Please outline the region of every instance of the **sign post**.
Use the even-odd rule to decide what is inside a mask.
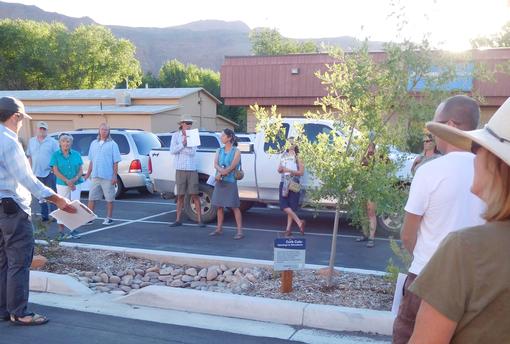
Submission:
[[[288,293],[292,291],[293,271],[303,269],[305,265],[306,249],[306,239],[278,238],[274,240],[274,271],[283,271],[281,275],[281,293]]]

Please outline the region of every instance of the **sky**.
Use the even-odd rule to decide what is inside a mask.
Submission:
[[[166,27],[180,25],[194,21],[212,19],[231,21],[244,21],[250,28],[263,27],[276,28],[283,36],[291,38],[321,38],[343,36],[353,36],[357,38],[384,41],[399,41],[402,37],[418,40],[428,32],[435,47],[458,51],[470,48],[469,39],[482,35],[488,35],[498,32],[504,24],[510,20],[510,0],[324,0],[302,1],[292,0],[258,0],[254,1],[226,0],[196,0],[192,1],[174,0],[21,0],[6,0],[12,2],[35,5],[46,11],[55,12],[74,17],[88,16],[99,24],[150,27]],[[408,24],[399,34],[396,28],[396,19],[389,14],[397,7],[389,5],[398,2],[403,7]]]

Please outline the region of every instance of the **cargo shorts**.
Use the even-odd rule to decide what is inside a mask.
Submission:
[[[176,170],[176,195],[184,195],[188,194],[193,195],[197,195],[199,192],[199,185],[198,172],[194,171]]]

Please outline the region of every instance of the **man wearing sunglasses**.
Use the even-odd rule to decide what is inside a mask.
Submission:
[[[176,221],[170,224],[170,227],[177,227],[182,225],[181,218],[184,203],[185,195],[189,194],[194,202],[197,213],[197,219],[199,227],[205,227],[201,220],[201,209],[200,200],[198,195],[199,191],[199,182],[195,156],[197,147],[187,147],[187,136],[186,131],[191,129],[193,122],[191,115],[182,115],[179,124],[179,130],[173,134],[170,147],[170,151],[174,156],[174,162],[176,169],[176,174],[175,178],[177,203],[176,214]]]
[[[435,159],[417,169],[412,182],[408,200],[405,207],[405,216],[401,234],[401,238],[404,246],[413,258],[404,287],[404,293],[399,310],[393,329],[393,343],[407,343],[413,331],[416,317],[421,301],[419,297],[411,293],[408,288],[433,255],[441,242],[450,232],[464,228],[479,225],[485,222],[481,216],[485,209],[484,203],[470,191],[474,173],[474,156],[471,152],[463,151],[440,138],[436,138],[437,147],[443,156]],[[470,97],[459,95],[448,98],[439,105],[434,116],[434,122],[442,123],[466,131],[477,129],[480,116],[479,105]]]

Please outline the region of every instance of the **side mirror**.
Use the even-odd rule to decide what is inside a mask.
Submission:
[[[240,142],[242,143],[238,143],[238,149],[239,149],[241,153],[252,153],[254,150],[254,144],[251,142]]]

